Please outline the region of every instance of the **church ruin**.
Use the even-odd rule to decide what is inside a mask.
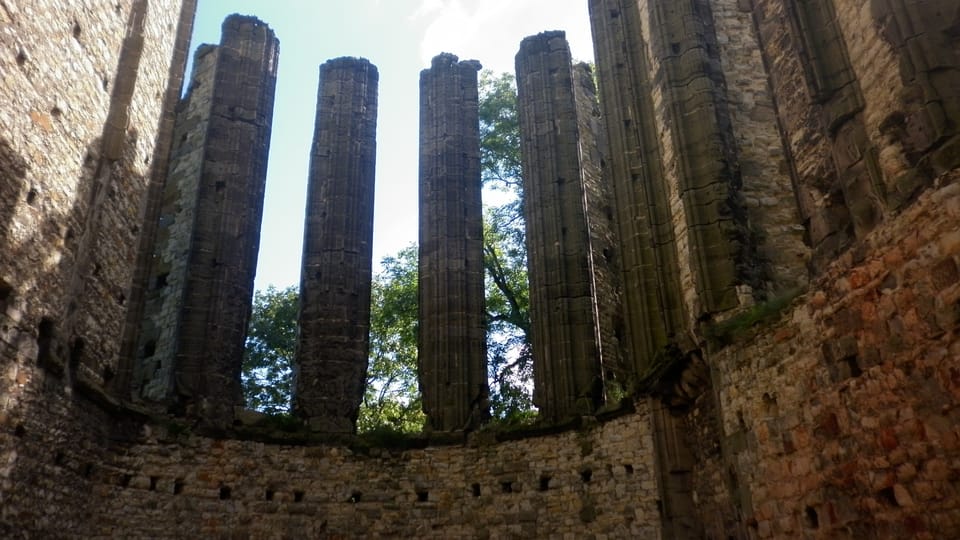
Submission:
[[[309,434],[243,431],[239,373],[256,261],[280,41],[268,25],[251,16],[229,16],[220,43],[198,48],[190,87],[181,99],[196,0],[128,0],[83,10],[39,0],[29,6],[0,1],[0,351],[0,535],[7,537],[273,537],[946,538],[960,535],[960,7],[946,0],[588,0],[597,71],[572,63],[563,31],[545,31],[516,45],[535,362],[535,396],[545,427],[524,432],[479,431],[487,408],[476,62],[440,53],[420,76],[420,381],[430,430],[441,435],[416,448],[368,447],[351,440],[367,366],[378,73],[365,59],[338,58],[321,65],[305,230],[295,408]],[[613,400],[614,385],[630,397]]]

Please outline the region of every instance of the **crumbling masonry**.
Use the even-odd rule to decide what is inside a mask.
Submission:
[[[250,296],[278,48],[271,30],[252,17],[228,17],[221,46],[199,48],[190,91],[180,100],[195,0],[123,0],[100,7],[47,0],[0,2],[0,427],[0,537],[198,537],[202,536],[756,538],[947,538],[960,536],[960,7],[948,0],[589,0],[600,105],[586,69],[572,65],[561,32],[548,32],[524,40],[517,59],[535,324],[536,390],[545,420],[543,428],[509,432],[476,428],[486,411],[475,63],[440,54],[421,76],[421,386],[433,435],[416,448],[372,448],[350,438],[363,371],[377,71],[365,60],[339,59],[324,65],[308,207],[298,407],[313,428],[292,433],[244,423],[251,416],[238,411],[238,370]]]

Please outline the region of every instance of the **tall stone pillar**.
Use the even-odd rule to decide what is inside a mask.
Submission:
[[[477,75],[480,65],[475,61],[461,61],[452,54],[441,54],[433,59],[431,67],[420,73],[420,196],[419,291],[419,380],[429,429],[450,431],[464,429],[484,419],[488,413],[488,388],[486,368],[484,281],[482,250],[482,222]]]
[[[642,26],[638,4],[619,0],[591,0],[589,4],[598,74],[601,81],[600,99],[608,137],[609,150],[605,173],[609,175],[613,189],[619,237],[620,268],[622,272],[625,350],[635,374],[645,373],[655,357],[683,327],[684,308],[680,286],[680,270],[660,142],[657,131],[649,64],[641,31]]]
[[[601,321],[597,290],[598,284],[607,293],[614,292],[610,258],[602,254],[612,248],[612,223],[602,216],[605,204],[597,140],[594,134],[596,98],[587,66],[572,66],[569,48],[563,32],[548,32],[523,39],[516,60],[524,190],[524,208],[529,275],[535,390],[534,395],[541,417],[555,421],[575,415],[592,413],[604,400],[604,356],[609,354],[608,362],[615,363],[616,347],[604,350],[601,334],[610,338],[611,317]],[[616,294],[605,299],[605,308],[616,304]]]
[[[271,29],[256,18],[234,15],[225,19],[220,46],[203,46],[198,49],[190,92],[182,102],[174,131],[175,143],[161,211],[143,323],[134,368],[135,391],[144,399],[163,402],[178,397],[188,411],[216,425],[231,422],[234,406],[242,403],[240,372],[256,267],[273,106],[279,43]]]
[[[378,74],[376,67],[365,59],[338,58],[321,65],[315,130],[311,159],[300,292],[300,305],[295,408],[315,430],[333,433],[353,432],[364,390],[368,357],[369,339]]]

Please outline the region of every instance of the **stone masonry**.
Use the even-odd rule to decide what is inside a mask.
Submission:
[[[609,206],[602,192],[591,192],[588,200],[588,182],[598,185],[600,155],[589,119],[594,107],[589,97],[579,100],[580,94],[593,88],[581,86],[585,77],[575,77],[568,45],[563,32],[548,32],[523,39],[516,60],[524,187],[524,210],[531,296],[530,301],[534,366],[535,399],[541,418],[556,420],[594,412],[604,401],[604,376],[605,352],[615,358],[615,354],[602,348],[599,304],[596,295],[598,277],[611,279],[611,272],[596,271],[598,266],[609,267],[608,262],[595,256],[603,249],[593,245],[602,241],[591,229],[588,217],[600,214],[591,206]],[[603,328],[604,334],[609,335],[612,330]]]
[[[352,433],[364,393],[368,352],[372,263],[372,250],[378,71],[366,59],[338,58],[320,66],[316,127],[312,149],[300,292],[299,341],[297,355],[295,410],[309,422],[313,430],[337,433]]]
[[[134,379],[140,399],[163,402],[178,399],[207,421],[230,423],[234,406],[242,404],[239,375],[256,265],[277,63],[278,42],[267,25],[251,17],[231,16],[224,22],[221,45],[198,48],[191,91],[181,105],[174,133],[178,138],[174,146],[157,237],[142,331],[134,368]]]
[[[421,384],[432,433],[401,441],[319,433],[234,410],[262,186],[244,183],[265,164],[277,43],[265,25],[250,17],[229,17],[224,36],[240,46],[200,48],[193,89],[178,107],[195,1],[121,0],[108,3],[0,0],[0,471],[0,538],[226,537],[623,538],[960,538],[960,9],[954,0],[590,0],[602,117],[593,104],[588,71],[564,60],[550,77],[571,79],[574,98],[529,100],[534,61],[520,74],[526,141],[536,140],[541,169],[579,159],[568,174],[580,177],[588,243],[577,244],[597,306],[598,334],[605,383],[609,348],[622,356],[626,399],[566,423],[545,422],[523,430],[476,426],[486,413],[476,63],[441,54],[421,76]],[[530,133],[530,105],[555,117]],[[153,338],[152,352],[177,350],[160,366],[143,356]],[[578,150],[559,150],[572,130],[581,139]],[[159,293],[182,289],[182,311]],[[602,309],[623,300],[623,322]],[[546,259],[546,236],[529,250]],[[602,271],[621,272],[620,291]],[[179,240],[192,220],[195,243]],[[602,205],[604,188],[614,194],[612,207]]]
[[[488,414],[486,358],[481,188],[479,157],[479,132],[477,75],[480,65],[475,61],[461,61],[449,53],[434,57],[430,68],[420,72],[420,204],[418,361],[420,386],[429,427],[436,430],[460,430],[477,425]]]

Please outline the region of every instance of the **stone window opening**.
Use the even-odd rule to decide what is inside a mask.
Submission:
[[[273,501],[275,496],[275,494],[274,490],[270,489],[266,489],[264,499],[267,501]]]
[[[219,489],[219,500],[227,500],[231,499],[232,491],[230,487],[226,486],[221,486]]]
[[[347,502],[352,503],[356,503],[360,502],[362,497],[362,493],[360,492],[352,492]]]
[[[294,501],[295,503],[299,503],[303,502],[305,496],[305,492],[301,490],[295,490],[293,493],[294,497]]]
[[[481,493],[481,488],[480,484],[476,483],[472,484],[471,489],[473,497],[480,497]]]
[[[177,478],[174,482],[173,490],[173,494],[176,495],[182,494],[184,486],[185,485],[183,479]]]
[[[416,493],[418,502],[428,502],[429,498],[429,492],[426,490],[417,490]]]

